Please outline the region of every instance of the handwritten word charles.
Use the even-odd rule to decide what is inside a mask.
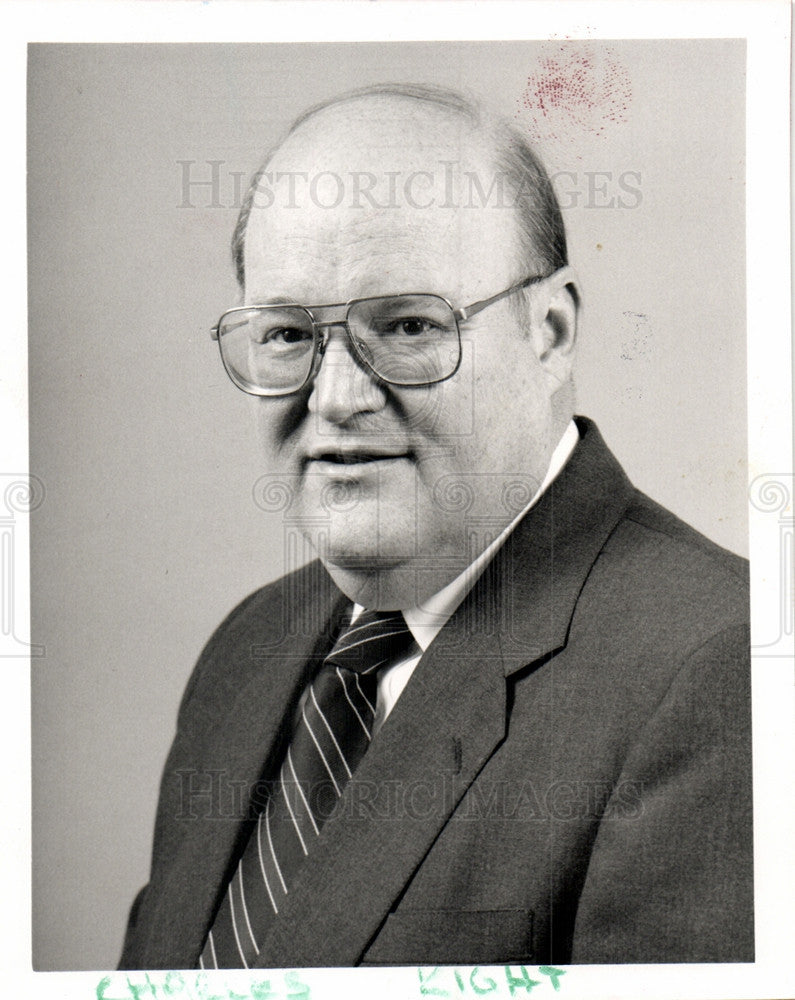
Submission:
[[[242,985],[236,983],[234,987],[230,987],[217,977],[213,978],[205,973],[184,973],[171,971],[161,974],[139,973],[107,975],[98,984],[96,990],[96,1000],[311,1000],[311,989],[299,979],[298,973],[288,970],[282,975],[272,975],[268,978],[256,979]]]

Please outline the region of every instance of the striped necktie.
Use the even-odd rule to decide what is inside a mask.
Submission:
[[[371,741],[375,714],[378,669],[405,652],[413,640],[401,612],[364,612],[343,630],[305,694],[300,714],[265,809],[261,812],[210,930],[199,960],[201,969],[249,967],[257,957],[271,922],[278,919],[280,904],[292,889],[303,859],[313,850],[323,824],[341,796]]]

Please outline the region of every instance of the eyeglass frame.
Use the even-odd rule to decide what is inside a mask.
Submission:
[[[459,369],[462,357],[460,323],[465,322],[488,307],[533,284],[547,279],[551,274],[532,275],[490,297],[456,309],[448,299],[434,293],[405,292],[388,295],[358,297],[341,303],[317,304],[306,306],[294,302],[255,304],[232,307],[222,313],[218,321],[210,330],[211,339],[218,342],[222,363],[232,382],[240,389],[248,394],[263,397],[285,397],[301,392],[318,374],[329,338],[320,331],[335,326],[343,327],[354,358],[361,367],[381,383],[407,389],[419,388],[437,384],[453,377]],[[379,374],[362,354],[350,329],[348,321],[351,307],[359,303],[404,297],[426,296],[440,299],[449,307],[456,324],[458,347],[458,358],[455,366],[450,373],[435,379],[412,383],[395,382]],[[313,332],[313,357],[306,377],[300,386],[284,391],[263,389],[250,383],[248,387],[243,385],[227,364],[221,344],[220,327],[226,317],[232,314],[245,311],[279,309],[289,307],[302,309],[310,318]],[[345,319],[322,321],[316,319],[311,310],[340,309],[345,307]]]

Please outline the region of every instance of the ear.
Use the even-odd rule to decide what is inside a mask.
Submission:
[[[571,374],[577,340],[581,307],[581,294],[578,276],[572,267],[568,265],[558,270],[538,284],[535,298],[536,311],[533,326],[538,360],[556,387],[567,381]]]

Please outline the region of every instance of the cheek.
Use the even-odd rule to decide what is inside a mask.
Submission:
[[[306,404],[296,397],[274,398],[252,397],[254,423],[259,446],[269,461],[280,457],[288,459],[295,448],[299,429],[307,416]]]
[[[401,407],[401,417],[414,433],[436,444],[456,446],[462,436],[469,436],[474,431],[477,394],[475,371],[472,364],[463,364],[452,378],[434,385],[412,390],[398,390]]]
[[[539,451],[543,453],[550,431],[551,411],[549,398],[540,368],[535,358],[515,349],[490,364],[483,364],[475,374],[474,389],[472,449],[477,453],[472,460],[478,461],[485,470],[517,472],[524,469],[535,473],[539,458]]]
[[[450,424],[449,407],[449,381],[432,386],[409,388],[390,387],[387,404],[380,412],[368,414],[359,433],[371,435],[384,444],[407,444],[421,457],[426,458],[429,450],[433,452],[444,447]]]

